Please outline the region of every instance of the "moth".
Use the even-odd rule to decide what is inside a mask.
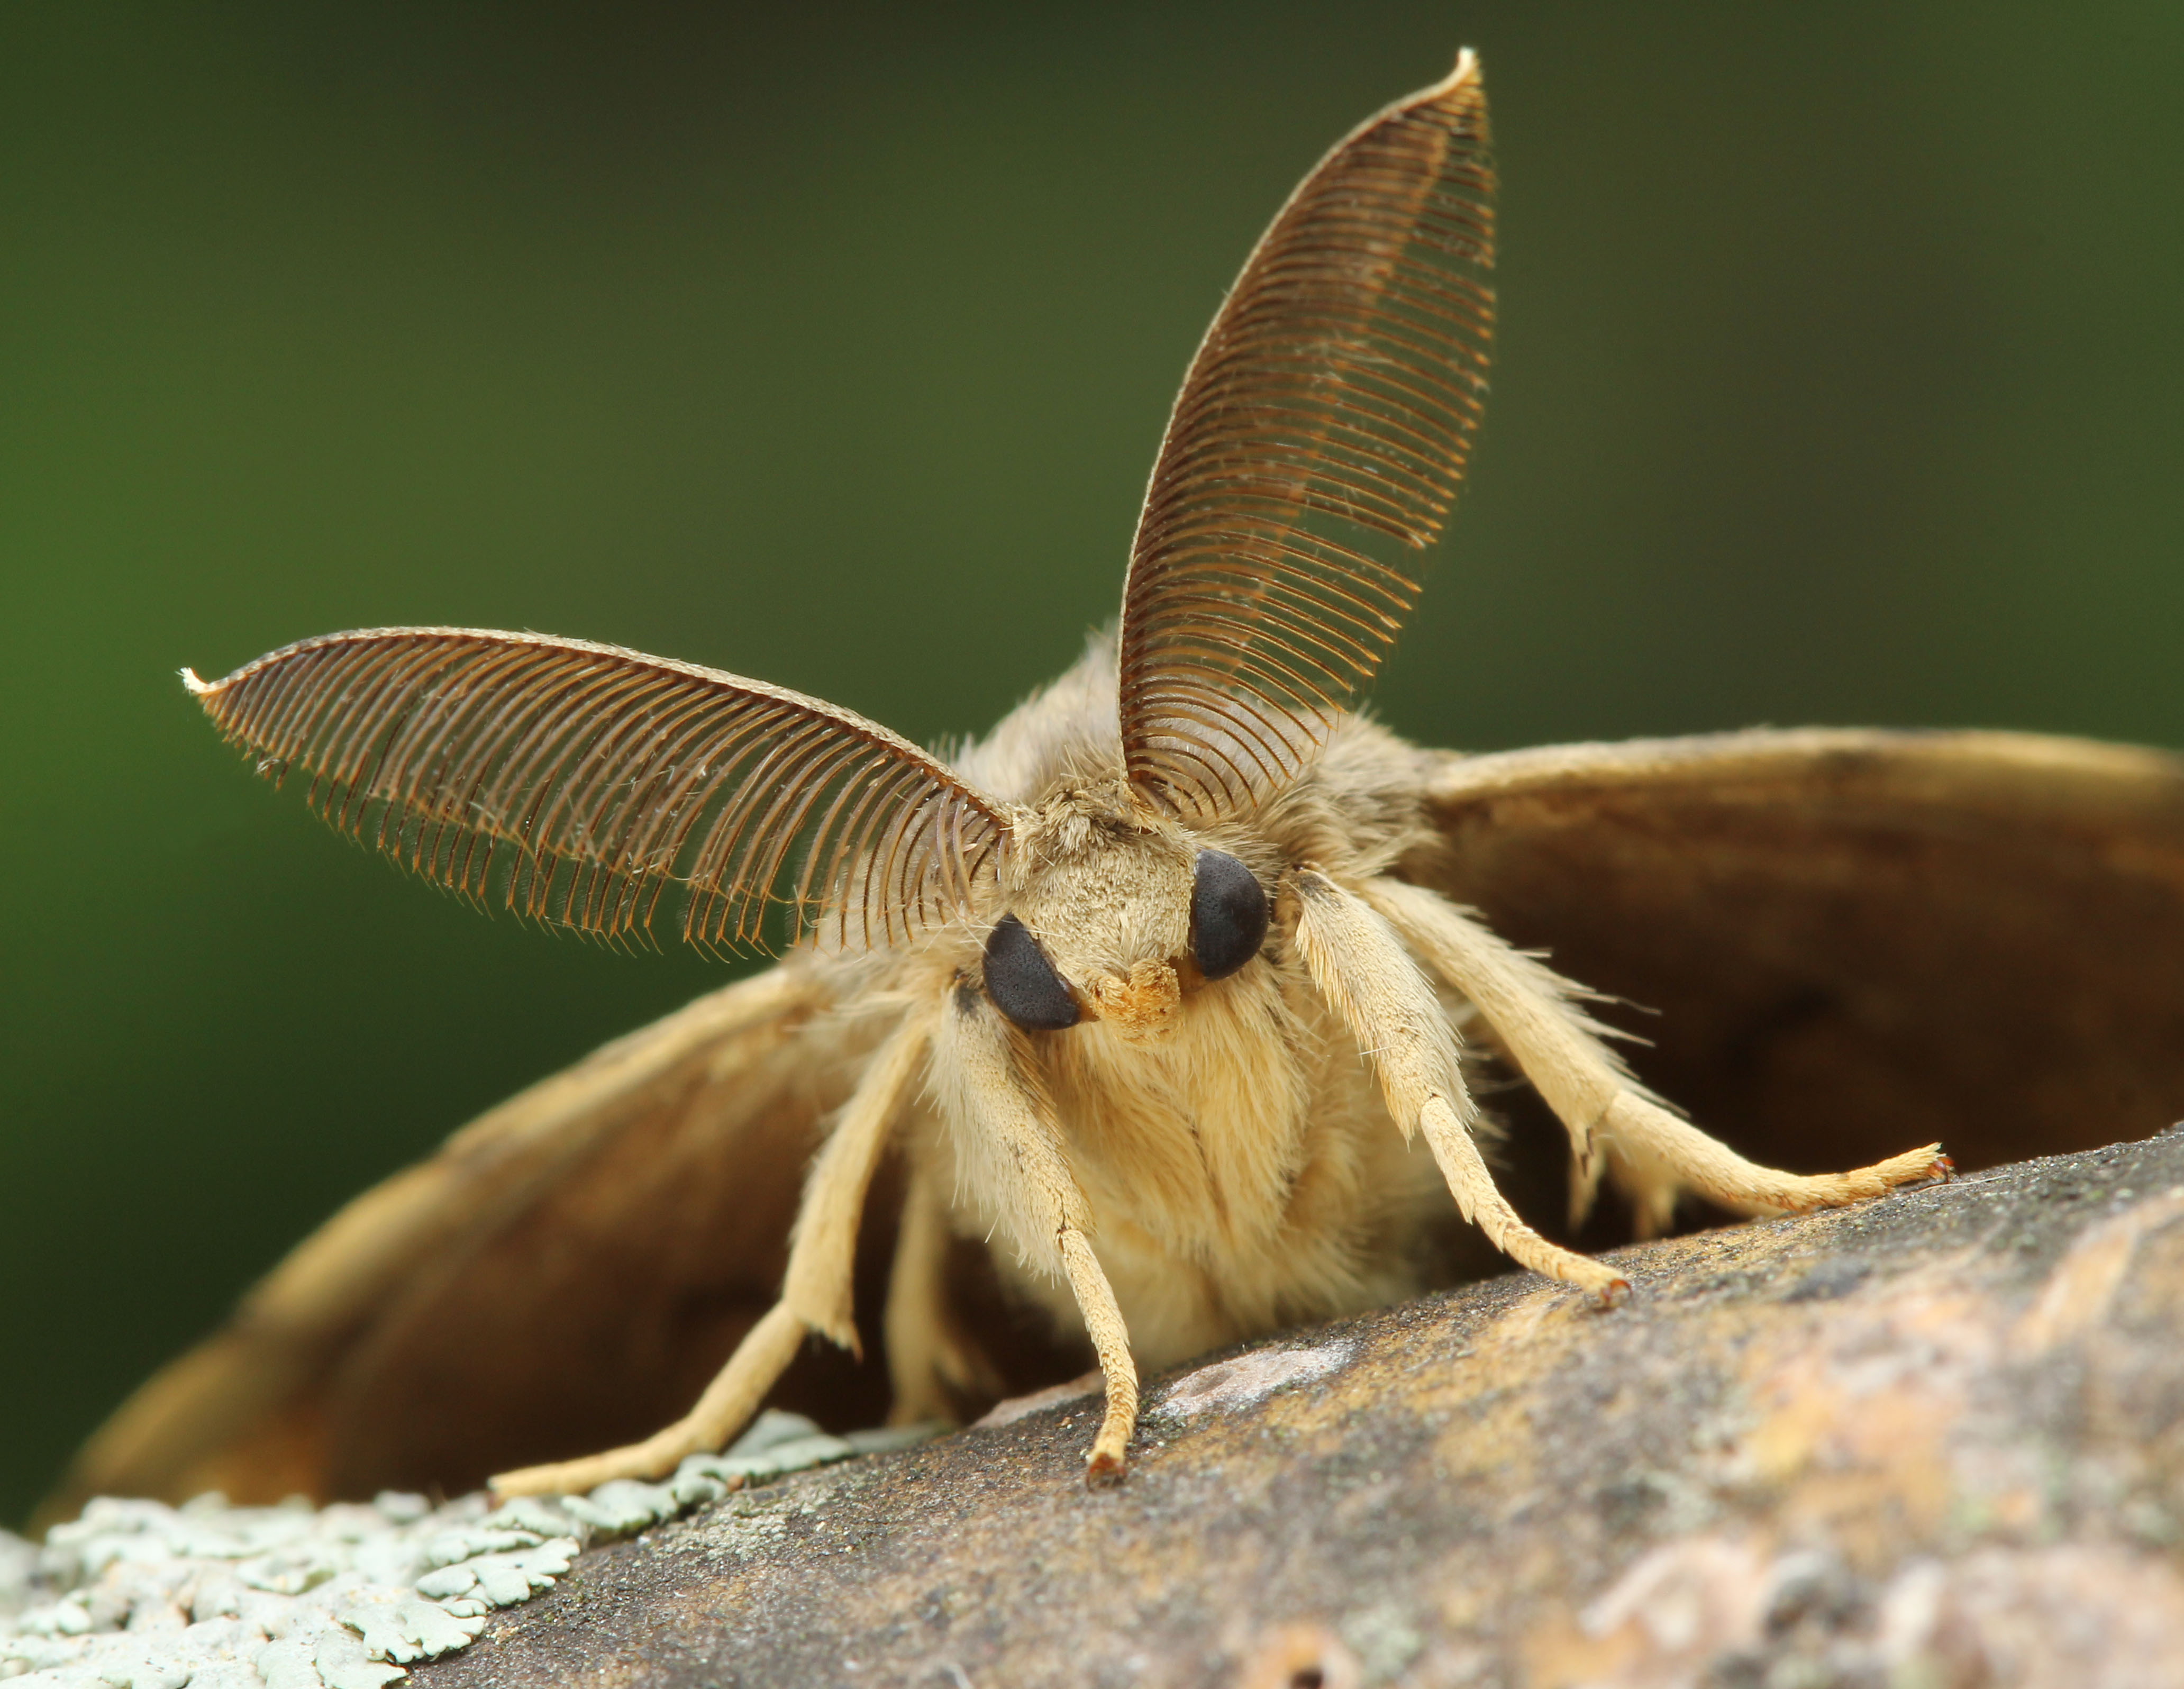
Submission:
[[[1355,707],[1418,593],[1413,558],[1442,532],[1480,419],[1492,330],[1495,181],[1479,61],[1467,50],[1449,75],[1370,117],[1309,172],[1260,239],[1192,360],[1157,454],[1112,631],[983,739],[944,759],[850,711],[768,683],[578,639],[426,627],[344,633],[290,645],[190,692],[264,774],[303,778],[327,820],[465,897],[617,943],[667,931],[709,950],[747,951],[788,923],[786,956],[529,1090],[340,1212],[254,1291],[227,1328],[148,1384],[86,1447],[64,1492],[361,1495],[387,1485],[576,1492],[722,1446],[769,1398],[859,1414],[957,1419],[1089,1348],[1106,1391],[1086,1476],[1121,1476],[1139,1412],[1140,1368],[1409,1296],[1446,1279],[1465,1223],[1509,1260],[1611,1304],[1630,1289],[1620,1271],[1535,1231],[1498,1190],[1469,1063],[1490,1056],[1525,1079],[1566,1138],[1573,1215],[1611,1187],[1650,1235],[1689,1196],[1742,1216],[1856,1202],[1946,1170],[1938,1142],[1875,1146],[1875,1134],[1976,1122],[1994,1151],[2071,1112],[2011,1070],[2037,1044],[2104,1076],[2098,1125],[2174,1105],[2184,1043],[2170,969],[2184,949],[2184,775],[2163,755],[2025,736],[1808,730],[1469,756],[1410,746]],[[1859,1146],[1871,1162],[1846,1173],[1780,1172],[1729,1148],[1638,1081],[1594,1014],[1596,986],[1653,1001],[1662,1052],[1701,1092],[1809,1162]],[[1603,971],[1580,985],[1524,945],[1546,939]]]

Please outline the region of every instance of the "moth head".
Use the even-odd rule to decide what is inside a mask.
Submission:
[[[1265,932],[1268,862],[1250,866],[1206,841],[1234,838],[1323,752],[1357,692],[1373,679],[1418,590],[1410,559],[1442,532],[1481,413],[1493,319],[1494,178],[1478,61],[1467,51],[1447,77],[1371,118],[1332,150],[1284,204],[1249,259],[1193,360],[1162,441],[1130,552],[1116,644],[1115,766],[1019,811],[937,756],[857,713],[772,683],[588,641],[448,627],[365,629],[298,642],[191,690],[222,731],[268,774],[308,773],[312,801],[337,825],[469,898],[613,942],[645,942],[660,916],[707,950],[749,951],[800,934],[833,950],[883,950],[989,918],[987,988],[1021,1025],[1060,1028],[1070,1006],[1134,1037],[1159,1036],[1197,989],[1248,967]]]
[[[1173,1030],[1191,993],[1242,970],[1257,954],[1267,931],[1269,903],[1258,876],[1237,856],[1206,846],[1166,817],[1149,814],[1119,786],[1093,785],[1063,790],[1018,820],[1005,882],[1008,907],[985,940],[983,973],[986,991],[1003,1013],[1025,1030],[1061,1031],[1084,1023],[1100,1023],[1130,1043],[1158,1040]]]

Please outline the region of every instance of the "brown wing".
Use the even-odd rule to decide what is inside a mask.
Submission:
[[[1233,814],[1294,776],[1384,655],[1418,590],[1402,559],[1437,536],[1451,506],[1480,414],[1492,326],[1493,191],[1485,96],[1475,58],[1467,50],[1450,76],[1380,112],[1336,146],[1298,187],[1255,249],[1190,365],[1157,457],[1126,582],[1119,640],[1121,739],[1130,781],[1145,801],[1185,819]]]
[[[1478,909],[1512,942],[1548,949],[1561,972],[1659,1013],[1607,1015],[1652,1042],[1631,1053],[1642,1076],[1707,1126],[1774,1164],[1814,1170],[1867,1162],[1921,1141],[1942,1140],[1963,1166],[1986,1165],[2147,1135],[2184,1117],[2184,758],[2064,739],[1980,733],[1897,733],[1814,730],[1537,750],[1440,761],[1428,793],[1447,852],[1409,871]]]
[[[357,1198],[301,1246],[247,1297],[226,1328],[142,1386],[87,1443],[42,1517],[67,1517],[90,1494],[148,1495],[176,1500],[215,1487],[239,1502],[367,1497],[383,1487],[463,1492],[494,1471],[627,1442],[679,1416],[779,1289],[790,1223],[823,1115],[845,1096],[863,1047],[833,1016],[808,970],[791,963],[708,996],[525,1091],[457,1134],[438,1154]],[[859,1370],[835,1350],[813,1351],[776,1397],[841,1424],[877,1424],[886,1410],[884,1363]],[[892,1234],[889,1191],[876,1189],[865,1252],[882,1283]],[[866,1329],[878,1329],[877,1307],[860,1309]]]

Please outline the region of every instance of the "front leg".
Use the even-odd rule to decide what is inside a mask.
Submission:
[[[972,1182],[997,1204],[999,1225],[1034,1268],[1067,1278],[1092,1341],[1105,1380],[1106,1409],[1088,1458],[1087,1484],[1120,1480],[1139,1408],[1138,1378],[1119,1307],[1091,1246],[1089,1208],[1067,1161],[1054,1112],[1022,1045],[1026,1036],[1011,1026],[972,978],[959,982],[933,1042],[935,1084],[962,1154],[984,1163]]]
[[[866,1193],[904,1100],[922,1069],[932,1027],[929,1011],[910,1015],[875,1054],[809,1173],[795,1227],[782,1299],[749,1330],[688,1415],[639,1443],[574,1460],[523,1469],[493,1477],[490,1486],[498,1495],[578,1494],[616,1479],[655,1480],[666,1476],[688,1455],[719,1449],[747,1423],[797,1354],[808,1332],[817,1332],[855,1352],[858,1347],[852,1303],[856,1233]]]
[[[956,1421],[965,1401],[997,1402],[1011,1393],[1006,1383],[972,1335],[964,1329],[951,1302],[948,1262],[953,1237],[948,1199],[933,1145],[905,1145],[908,1173],[883,1314],[886,1352],[892,1385],[891,1424]]]
[[[1863,1168],[1833,1174],[1797,1175],[1754,1163],[1663,1107],[1639,1085],[1602,1040],[1604,1031],[1575,1006],[1579,989],[1429,889],[1382,878],[1366,884],[1362,894],[1405,942],[1480,1012],[1513,1061],[1564,1124],[1572,1143],[1580,1199],[1588,1196],[1600,1165],[1595,1139],[1603,1140],[1618,1178],[1635,1203],[1641,1235],[1666,1230],[1680,1192],[1688,1189],[1736,1212],[1752,1215],[1797,1212],[1861,1201],[1949,1170],[1936,1143]]]
[[[1614,1301],[1628,1292],[1629,1284],[1609,1267],[1548,1241],[1522,1220],[1496,1188],[1471,1134],[1475,1108],[1462,1080],[1454,1031],[1427,980],[1383,917],[1317,870],[1294,871],[1286,884],[1297,900],[1297,944],[1318,990],[1347,1022],[1360,1047],[1372,1060],[1390,1113],[1406,1136],[1421,1129],[1464,1218],[1478,1225],[1496,1247],[1523,1266]]]

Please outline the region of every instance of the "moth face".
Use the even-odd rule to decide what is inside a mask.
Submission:
[[[1201,848],[1173,826],[1073,801],[1028,822],[1022,831],[1007,911],[989,937],[983,960],[985,989],[1003,1014],[1025,1029],[1057,1031],[1095,1020],[1133,1042],[1158,1040],[1172,1031],[1190,992],[1240,969],[1256,955],[1268,926],[1267,893],[1244,864],[1224,853]]]

